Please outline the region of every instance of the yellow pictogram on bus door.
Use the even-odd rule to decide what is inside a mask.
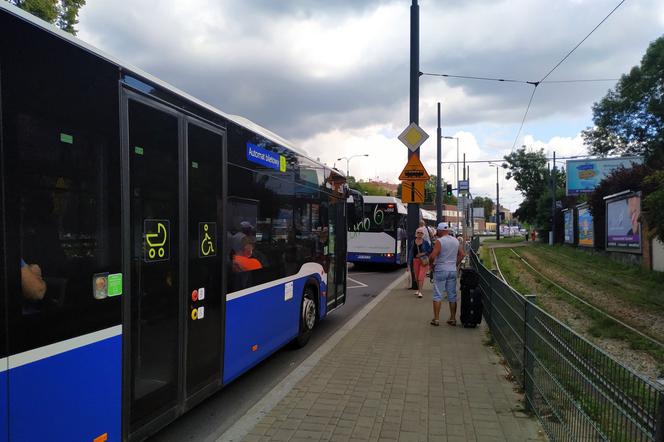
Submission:
[[[169,239],[170,235],[170,224],[169,220],[164,220],[146,219],[144,222],[144,229],[143,233],[145,240],[144,262],[151,262],[166,261],[170,259],[170,244]]]
[[[199,222],[199,258],[206,258],[216,256],[216,222]]]

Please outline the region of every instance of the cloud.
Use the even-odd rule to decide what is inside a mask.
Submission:
[[[241,2],[225,0],[161,1],[158,8],[146,0],[87,3],[81,11],[79,37],[100,48],[229,113],[243,116],[308,149],[312,155],[332,164],[337,157],[367,152],[371,159],[352,159],[351,172],[362,179],[375,176],[394,182],[406,160],[406,149],[395,138],[409,122],[409,38],[410,2],[393,0],[285,1],[247,0]],[[524,0],[485,0],[459,1],[421,0],[420,5],[420,71],[434,73],[539,81],[615,7],[615,0],[562,0],[555,2]],[[419,123],[433,137],[422,147],[422,158],[430,172],[435,170],[436,102],[442,102],[444,134],[462,134],[462,146],[468,158],[496,159],[522,144],[542,146],[565,155],[585,153],[578,133],[591,124],[591,105],[605,95],[615,82],[573,83],[543,83],[538,87],[520,136],[516,138],[533,85],[424,76],[420,77]],[[661,35],[664,22],[664,4],[659,0],[626,2],[575,51],[547,80],[616,78],[638,64],[649,43]],[[471,166],[471,178],[483,193],[495,193],[495,171],[487,167]]]

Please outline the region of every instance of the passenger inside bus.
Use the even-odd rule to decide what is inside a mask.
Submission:
[[[41,268],[36,264],[27,264],[22,258],[20,263],[21,279],[21,285],[23,297],[27,300],[32,301],[41,301],[44,297],[47,288],[46,283],[42,277]]]
[[[262,269],[262,264],[257,258],[253,257],[254,241],[253,237],[249,236],[246,236],[241,239],[241,248],[233,257],[233,270],[236,272],[244,272]]]

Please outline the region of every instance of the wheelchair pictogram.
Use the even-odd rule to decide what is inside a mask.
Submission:
[[[216,222],[199,222],[199,257],[204,258],[216,256]]]
[[[168,220],[144,220],[144,235],[146,243],[145,257],[144,258],[146,262],[163,261],[170,259],[170,249],[168,241],[169,237],[170,224]]]

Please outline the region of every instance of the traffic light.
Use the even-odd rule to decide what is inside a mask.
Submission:
[[[446,194],[449,198],[450,197],[453,195],[452,190],[452,186],[451,184],[447,184],[446,189]]]

